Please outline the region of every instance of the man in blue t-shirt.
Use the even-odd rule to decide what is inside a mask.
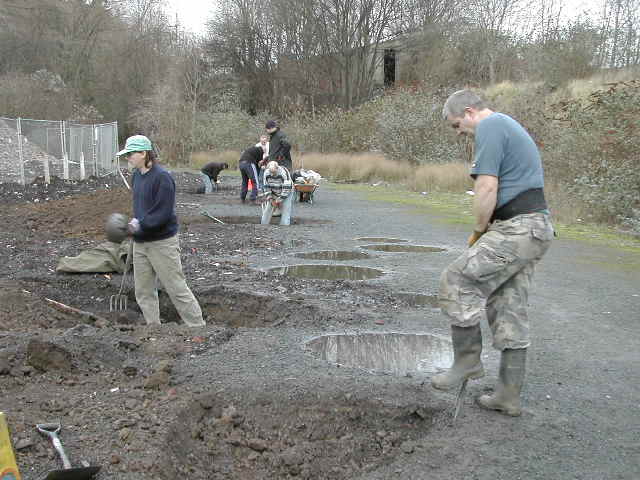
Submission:
[[[494,347],[501,351],[499,379],[493,395],[482,395],[477,399],[479,406],[514,416],[521,415],[520,394],[525,374],[526,352],[529,345],[529,324],[526,311],[528,294],[535,265],[547,251],[553,237],[553,230],[543,191],[544,182],[540,154],[534,141],[522,126],[509,116],[492,111],[474,92],[462,90],[450,95],[443,108],[443,117],[458,134],[475,136],[475,155],[471,170],[475,193],[473,207],[475,222],[474,229],[467,242],[469,248],[441,273],[439,298],[443,313],[450,318],[454,358],[452,369],[431,378],[433,387],[444,390],[455,388],[464,381],[485,376],[481,360],[482,342],[480,321],[485,316],[492,330]]]
[[[170,173],[159,165],[149,139],[142,135],[136,135],[128,138],[124,149],[116,154],[126,158],[130,166],[134,168],[132,182],[134,218],[129,222],[128,232],[133,236],[134,245],[133,252],[134,280],[136,300],[143,313],[146,323],[152,325],[160,325],[160,318],[158,294],[156,286],[156,277],[160,280],[181,318],[189,327],[205,326],[200,305],[187,285],[182,269],[178,236],[178,224],[175,211],[176,195],[175,181]]]

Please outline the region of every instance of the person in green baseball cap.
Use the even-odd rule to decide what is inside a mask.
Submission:
[[[158,160],[149,139],[142,135],[135,135],[126,139],[125,148],[116,155],[125,157],[134,171],[132,178],[133,208],[134,218],[128,223],[128,232],[134,239],[133,262],[136,300],[142,311],[147,324],[160,325],[159,304],[156,277],[160,280],[181,318],[189,326],[196,327],[205,325],[199,304],[186,282],[181,263],[178,235],[178,223],[175,210],[176,198],[176,187],[174,179],[169,172],[158,164]]]
[[[153,149],[150,140],[146,136],[142,135],[135,135],[126,139],[125,148],[117,153],[116,156],[121,156],[129,154],[135,152],[152,151]]]

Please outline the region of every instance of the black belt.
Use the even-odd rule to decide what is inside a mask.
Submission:
[[[501,207],[495,210],[491,218],[490,222],[497,220],[507,220],[518,215],[539,212],[547,209],[547,205],[542,188],[536,188],[522,192]]]

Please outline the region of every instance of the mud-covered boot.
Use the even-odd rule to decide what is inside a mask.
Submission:
[[[507,349],[502,352],[499,373],[499,380],[493,395],[483,395],[477,398],[478,405],[486,409],[496,410],[511,416],[519,416],[521,413],[520,395],[525,374],[526,356],[526,349]]]
[[[454,355],[454,362],[452,367],[448,371],[433,376],[431,383],[434,388],[442,390],[450,390],[461,384],[466,379],[477,379],[484,376],[484,371],[480,357],[482,349],[482,337],[480,324],[470,327],[465,327],[451,326],[451,332]]]

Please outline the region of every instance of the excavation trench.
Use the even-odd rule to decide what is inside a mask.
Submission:
[[[320,325],[324,322],[326,314],[321,308],[315,305],[289,299],[285,297],[264,293],[259,293],[217,285],[209,287],[201,287],[196,293],[207,324],[236,328],[261,328],[270,327],[315,326]],[[164,295],[160,298],[161,316],[165,321],[180,323],[179,316],[168,296]]]

